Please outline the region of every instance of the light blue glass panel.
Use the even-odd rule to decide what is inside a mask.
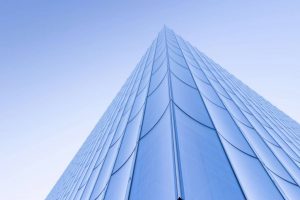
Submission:
[[[129,120],[130,121],[141,111],[143,106],[145,103],[146,98],[147,94],[147,88],[145,88],[138,96],[137,95],[134,103],[133,106]]]
[[[185,199],[244,199],[243,194],[231,168],[218,137],[216,131],[201,124],[193,120],[178,109],[175,109],[176,117],[176,123],[178,134],[178,138],[180,157],[183,180]]]
[[[92,160],[88,169],[84,176],[84,178],[82,180],[80,187],[83,187],[87,182],[89,178],[90,177],[96,163],[98,157],[101,151],[97,151],[93,158],[93,160]]]
[[[193,55],[188,52],[184,51],[183,50],[184,57],[187,62],[190,66],[193,66],[199,69],[198,66],[198,64],[193,57]]]
[[[250,127],[252,127],[248,120],[247,120],[243,114],[237,106],[233,101],[224,97],[220,96],[220,97],[225,105],[227,109],[233,116],[235,118],[240,121],[246,125]]]
[[[100,163],[95,169],[93,169],[91,176],[89,178],[88,182],[85,187],[82,197],[82,199],[89,199],[90,196],[94,187],[94,185],[97,180],[97,178],[102,167],[103,163],[104,162]]]
[[[247,199],[260,200],[264,200],[269,199],[276,200],[283,199],[283,198],[267,173],[259,162],[258,159],[251,157],[235,148],[225,140],[221,138],[223,145],[225,149],[237,176],[240,183],[242,187]]]
[[[202,71],[203,70],[198,69],[193,66],[190,67],[192,73],[195,78],[200,80],[208,84],[210,84],[208,79],[206,77]]]
[[[292,179],[272,152],[259,136],[258,136],[256,131],[253,129],[246,126],[239,122],[237,122],[241,130],[246,137],[252,147],[263,164],[272,171],[283,178],[291,182],[295,182]]]
[[[101,170],[99,174],[96,182],[94,186],[93,193],[92,191],[91,199],[95,199],[105,188],[111,175],[111,174],[116,157],[118,152],[119,146],[120,145],[113,145],[109,150],[102,166]]]
[[[168,83],[168,79],[169,78],[165,77],[160,86],[148,97],[145,110],[144,121],[142,131],[142,136],[150,130],[157,122],[165,111],[169,103],[169,94]]]
[[[149,82],[151,70],[153,69],[151,67],[147,67],[147,69],[145,69],[143,76],[141,80],[138,92],[139,95],[142,91],[143,90],[146,88],[147,88]]]
[[[197,90],[190,87],[180,81],[172,75],[171,76],[172,86],[174,102],[179,107],[185,112],[193,118],[202,123],[210,127],[214,127],[213,126],[207,112],[204,104]]]
[[[137,144],[137,143],[139,136],[141,123],[143,116],[143,108],[142,111],[140,111],[136,118],[128,124],[123,138],[122,141],[117,158],[114,169],[114,171],[118,170],[123,163],[127,160],[134,150]]]
[[[283,194],[285,195],[287,199],[292,200],[299,200],[300,194],[300,189],[298,185],[292,184],[282,179],[274,174],[273,173],[273,177],[278,184],[281,189],[283,190]],[[270,173],[272,173],[271,170]]]
[[[293,160],[285,153],[283,149],[274,145],[270,145],[270,147],[276,156],[281,162],[293,177],[295,181],[296,181],[299,186],[300,183],[300,172],[299,168]]]
[[[130,112],[130,108],[131,109],[135,99],[135,93],[132,93],[129,98],[126,105],[124,112],[125,115],[127,112]]]
[[[184,59],[182,56],[178,56],[178,55],[171,51],[168,51],[169,55],[169,60],[170,66],[175,65],[179,67],[188,68]]]
[[[112,175],[109,183],[107,191],[105,197],[105,199],[110,200],[125,200],[127,189],[128,191],[130,175],[132,166],[133,166],[133,156],[131,156],[124,166],[117,171],[117,172]]]
[[[95,166],[98,166],[104,159],[110,146],[113,135],[111,134],[109,135],[108,135],[103,146],[103,148],[101,148],[101,152],[98,158]]]
[[[184,68],[175,64],[174,66],[171,61],[170,63],[170,67],[171,71],[176,77],[184,82],[194,88],[196,88],[196,86],[194,82],[193,78],[190,72],[191,71],[186,68]]]
[[[224,109],[217,106],[209,101],[205,99],[204,100],[204,101],[210,114],[214,124],[218,132],[228,141],[233,145],[243,151],[250,155],[255,156],[253,152],[245,139],[235,123],[229,114],[227,110]]]
[[[290,157],[299,162],[300,162],[300,158],[299,157],[291,148],[287,143],[287,142],[282,139],[274,130],[268,127],[265,127],[270,134],[270,135],[274,136],[273,137],[277,142],[285,151]]]
[[[125,115],[123,115],[118,125],[117,131],[115,133],[113,138],[112,143],[114,143],[121,137],[125,130],[128,120],[128,119],[130,112],[126,112],[128,113],[125,113]]]
[[[152,74],[153,74],[157,71],[158,71],[159,68],[166,62],[167,58],[165,53],[163,53],[162,58],[154,61],[153,65]]]
[[[170,110],[168,109],[166,113],[154,128],[145,136],[140,140],[136,161],[136,164],[134,172],[132,185],[129,199],[136,200],[171,199],[175,199],[175,187],[173,159],[172,146],[172,137],[170,119]]]
[[[212,87],[212,86],[206,83],[205,83],[197,78],[195,80],[197,86],[199,90],[202,95],[203,96],[219,106],[223,107],[224,108],[225,108],[223,104],[215,91]]]
[[[167,73],[168,67],[167,68],[167,63],[166,59],[161,67],[160,65],[160,68],[152,74],[151,80],[150,84],[149,93],[150,94],[160,85],[162,81],[165,77]]]
[[[159,47],[157,50],[153,65],[153,71],[156,71],[162,64],[166,59],[166,51],[164,47],[163,46],[162,50],[159,50]]]
[[[238,106],[238,107],[249,114],[251,112],[249,110],[245,105],[237,96],[238,95],[232,95],[231,97],[233,100]]]
[[[178,44],[176,44],[169,42],[171,43],[168,43],[169,48],[169,52],[170,52],[174,53],[174,57],[175,55],[178,56],[183,57],[182,53],[178,46],[176,45]]]
[[[278,146],[278,144],[270,135],[262,125],[258,122],[254,116],[249,114],[246,112],[244,112],[245,115],[249,121],[255,129],[265,141],[267,141],[273,144],[274,145]]]

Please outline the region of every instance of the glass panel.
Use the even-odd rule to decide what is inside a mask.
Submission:
[[[155,61],[153,64],[152,74],[156,73],[161,66],[165,63],[166,63],[167,58],[165,53],[161,56],[163,56],[162,59],[158,60],[160,61]]]
[[[274,174],[273,173],[273,177],[278,184],[279,186],[283,191],[284,195],[286,195],[287,199],[294,200],[295,200],[299,199],[300,195],[300,189],[298,185],[295,185],[288,182],[282,179]],[[271,171],[270,173],[272,173]]]
[[[289,181],[294,182],[278,160],[274,155],[273,153],[263,141],[257,134],[255,130],[248,127],[239,122],[237,122],[241,130],[248,140],[253,149],[263,164],[272,171],[283,178]]]
[[[93,189],[99,173],[102,167],[103,163],[102,161],[98,167],[94,168],[90,177],[89,178],[87,185],[85,187],[84,192],[82,196],[82,199],[89,199],[90,196]]]
[[[101,152],[99,158],[98,158],[95,166],[96,166],[100,165],[98,164],[102,162],[106,155],[109,148],[111,144],[112,136],[112,134],[108,135],[105,141],[103,142],[105,142],[103,148],[102,147]]]
[[[128,121],[128,119],[130,112],[128,112],[124,115],[123,115],[118,126],[116,133],[114,135],[114,139],[113,137],[112,143],[115,143],[121,136],[124,132]]]
[[[98,157],[100,153],[100,151],[97,151],[93,158],[93,160],[92,160],[88,169],[84,176],[83,181],[82,179],[80,187],[83,187],[87,182],[93,170],[96,163]]]
[[[198,64],[193,57],[193,55],[188,52],[184,51],[183,52],[185,59],[190,66],[192,65],[193,66],[198,69],[199,69],[198,66]]]
[[[263,200],[270,199],[283,199],[283,198],[274,184],[262,166],[258,159],[251,157],[235,148],[225,140],[222,137],[221,139],[224,147],[230,160],[233,167],[245,194],[247,199]]]
[[[203,70],[197,69],[193,66],[190,67],[192,73],[195,78],[196,76],[196,79],[199,79],[204,82],[208,84],[210,84],[208,79],[206,77],[202,71]]]
[[[147,100],[143,126],[142,131],[142,135],[148,132],[157,122],[165,111],[169,103],[169,94],[168,83],[168,79],[166,76],[163,81],[159,87],[149,96]]]
[[[143,114],[142,110],[135,119],[127,125],[127,126],[124,137],[123,137],[122,141],[118,155],[117,159],[115,164],[114,171],[118,170],[123,163],[125,162],[135,149],[139,136],[141,123],[143,115]]]
[[[188,68],[184,59],[182,56],[178,56],[178,55],[171,51],[168,51],[169,55],[169,60],[170,66],[174,65],[175,66],[176,64],[176,67],[182,67],[188,69]]]
[[[227,109],[233,116],[234,117],[243,123],[250,127],[252,127],[248,120],[247,120],[243,114],[232,100],[227,99],[227,98],[220,96],[220,97],[225,105]]]
[[[177,65],[173,65],[170,61],[170,67],[171,71],[176,77],[190,86],[194,88],[196,88],[196,86],[194,82],[193,78],[189,70],[180,66]]]
[[[203,102],[197,90],[190,87],[186,85],[180,81],[172,75],[171,76],[172,84],[174,101],[176,105],[193,118],[204,124],[208,126],[213,127],[213,126],[207,112]]]
[[[167,69],[167,64],[166,60],[165,60],[162,66],[153,74],[152,75],[150,84],[149,93],[150,94],[155,90],[165,77],[167,73],[168,67]]]
[[[223,104],[220,100],[220,99],[217,94],[212,87],[212,86],[207,84],[200,80],[196,78],[196,80],[195,78],[196,84],[200,92],[203,96],[207,98],[211,101],[219,106],[223,107],[224,108],[225,108]]]
[[[205,99],[204,100],[204,101],[210,114],[216,128],[219,133],[228,141],[233,145],[242,151],[246,152],[250,155],[255,156],[253,152],[237,126],[229,114],[227,110],[221,108],[215,105],[209,101]]]
[[[133,156],[130,157],[130,158],[122,168],[121,168],[114,174],[111,177],[108,187],[105,197],[105,199],[110,200],[119,200],[126,199],[126,194],[128,187],[131,169],[133,165]]]
[[[144,91],[145,87],[146,89],[150,79],[150,74],[152,69],[151,67],[147,67],[149,68],[145,69],[145,71],[143,75],[143,77],[140,84],[138,92],[139,95],[142,91],[143,89]]]
[[[175,199],[175,184],[172,147],[172,137],[170,120],[170,111],[169,108],[162,118],[154,128],[144,137],[140,141],[137,156],[136,163],[130,195],[130,199],[137,200],[144,199],[142,200],[165,199]]]
[[[166,52],[164,47],[161,52],[157,52],[156,55],[156,57],[153,64],[153,70],[151,71],[157,71],[157,70],[162,64],[166,59]]]
[[[241,99],[236,96],[238,95],[231,95],[231,97],[234,101],[239,107],[240,108],[244,111],[248,113],[250,113],[249,109],[245,106],[245,104],[240,100]]]
[[[269,133],[270,133],[280,146],[284,149],[287,154],[289,154],[290,157],[299,162],[300,160],[299,156],[295,153],[287,143],[280,137],[279,136],[274,130],[268,127],[265,127]]]
[[[92,191],[91,199],[95,199],[105,188],[111,175],[111,174],[116,156],[119,148],[119,145],[113,145],[109,150],[103,164],[100,172],[97,178],[97,180],[94,186],[93,193]]]
[[[245,115],[249,121],[256,130],[261,136],[262,137],[267,141],[273,144],[278,146],[278,144],[270,135],[265,129],[256,119],[253,115],[251,115],[246,112],[244,112]]]
[[[220,84],[220,83],[215,81],[211,81],[211,84],[215,89],[218,93],[229,99],[230,99],[230,97]]]
[[[282,149],[282,148],[272,145],[270,145],[270,147],[276,156],[281,162],[293,177],[298,184],[299,186],[300,182],[300,171],[298,167],[294,161],[289,157],[288,156]]]
[[[140,112],[145,102],[145,101],[147,94],[147,88],[145,88],[136,98],[132,109],[130,119],[128,120],[132,120],[132,118],[133,118],[138,114],[136,113]]]
[[[243,194],[230,166],[217,134],[215,130],[202,125],[190,118],[178,109],[175,109],[178,134],[178,138],[180,157],[183,178],[185,199],[244,199]]]

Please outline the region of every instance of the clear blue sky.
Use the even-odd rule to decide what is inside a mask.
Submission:
[[[300,121],[300,11],[300,1],[223,0],[191,1],[126,1],[105,3],[104,1],[64,1],[60,0],[42,1],[26,1],[0,0],[0,172],[0,198],[7,200],[14,199],[31,200],[44,199],[105,110],[156,35],[165,24],[239,78],[275,105],[298,121]]]

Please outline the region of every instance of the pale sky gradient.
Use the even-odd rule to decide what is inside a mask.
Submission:
[[[171,1],[122,1],[107,3],[100,1],[53,0],[49,1],[31,0],[24,1],[0,0],[0,172],[0,199],[11,200],[36,200],[45,198],[81,145],[112,100],[161,28],[166,25],[267,99],[276,106],[299,122],[300,118],[300,11],[300,1],[276,0],[265,1],[257,0],[248,1],[244,0]]]

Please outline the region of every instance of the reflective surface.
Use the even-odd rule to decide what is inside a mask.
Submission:
[[[162,200],[179,198],[188,200],[209,199],[300,199],[300,125],[283,113],[213,61],[181,38],[168,28],[164,28],[153,42],[111,104],[80,149],[46,199],[97,199],[118,200],[127,199],[140,200],[155,199]]]

